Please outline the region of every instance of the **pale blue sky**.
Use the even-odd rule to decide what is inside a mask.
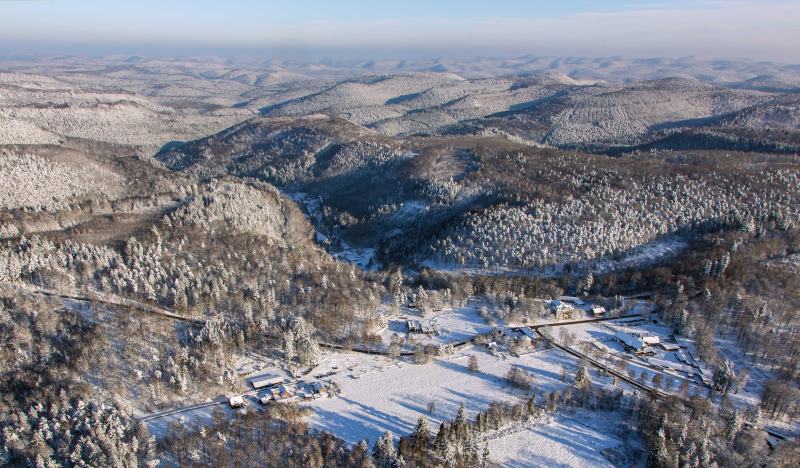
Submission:
[[[745,57],[800,62],[800,0],[598,0],[405,0],[401,2],[374,0],[231,0],[0,0],[0,48],[29,48],[61,50],[80,46],[102,50],[135,52],[138,48],[191,49],[198,51],[206,49],[302,49],[328,51],[423,55],[495,53],[499,54],[671,56]]]

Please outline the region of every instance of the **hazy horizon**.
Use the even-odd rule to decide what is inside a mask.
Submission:
[[[692,56],[707,59],[740,59],[800,64],[800,27],[800,3],[788,1],[725,1],[679,0],[668,4],[652,1],[567,1],[556,4],[541,1],[499,0],[491,3],[447,0],[430,5],[420,0],[409,0],[401,6],[355,0],[333,4],[305,0],[260,2],[241,0],[220,4],[204,0],[161,2],[146,0],[132,4],[115,1],[73,0],[0,0],[0,54],[134,54],[168,56],[214,55],[228,56],[267,55],[281,58],[320,59],[423,59],[482,56],[513,57],[522,55],[600,57],[622,56],[635,58]]]

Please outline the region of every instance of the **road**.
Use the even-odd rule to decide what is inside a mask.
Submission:
[[[41,288],[30,286],[23,289],[30,292],[47,296],[88,303],[97,303],[120,307],[125,307],[169,319],[197,325],[205,325],[206,319],[187,317],[173,312],[166,309],[110,294],[91,293],[84,296],[79,296]],[[578,351],[561,345],[540,331],[545,328],[549,328],[630,318],[642,318],[641,313],[616,317],[603,317],[533,325],[527,325],[551,345],[579,359],[585,360],[593,366],[602,370],[618,378],[634,387],[658,398],[675,395],[667,394],[633,379]],[[228,399],[210,402],[191,406],[168,410],[144,416],[138,419],[143,422],[207,407],[226,404]],[[349,348],[339,345],[324,343],[320,343],[320,347],[376,355],[388,355],[388,352],[355,348]],[[785,440],[787,436],[765,429],[769,435],[781,440]],[[456,347],[466,345],[479,335],[476,335],[469,339],[453,343]],[[413,352],[403,352],[400,356],[412,356]],[[246,392],[242,396],[254,394],[257,392]]]
[[[86,303],[96,303],[119,307],[125,307],[172,320],[180,321],[197,325],[202,325],[206,323],[206,319],[189,317],[178,314],[166,309],[126,298],[111,294],[102,293],[90,293],[85,296],[74,295],[32,286],[28,286],[21,289],[31,293]]]
[[[655,388],[646,385],[621,373],[586,355],[569,347],[564,346],[560,344],[541,331],[542,328],[563,326],[572,324],[594,322],[596,322],[613,319],[612,318],[604,318],[600,319],[595,319],[543,325],[531,328],[549,344],[581,360],[585,360],[594,366],[626,382],[634,387],[657,397],[662,397],[666,395]],[[623,317],[615,317],[614,319],[640,317],[642,316],[637,314]]]
[[[586,355],[569,347],[563,346],[556,342],[541,331],[542,328],[563,326],[573,324],[592,322],[624,318],[640,317],[640,315],[631,315],[622,317],[582,320],[567,322],[547,324],[530,327],[546,341],[551,345],[571,355],[580,359],[584,359],[592,365],[624,381],[632,386],[658,398],[672,397],[681,399],[686,404],[690,403],[688,399],[679,396],[666,393],[642,383],[597,361]],[[773,431],[766,428],[761,428],[765,433],[781,441],[787,439],[787,436]]]

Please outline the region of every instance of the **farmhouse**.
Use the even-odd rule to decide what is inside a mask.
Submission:
[[[657,345],[660,344],[660,337],[655,335],[651,335],[650,334],[646,335],[640,336],[640,338],[646,345],[651,346]]]
[[[645,343],[645,345],[651,346],[660,345],[660,337],[649,332],[642,332],[630,331],[629,334],[638,338]]]

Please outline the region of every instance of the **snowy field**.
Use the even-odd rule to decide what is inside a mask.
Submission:
[[[642,442],[637,438],[628,441],[628,435],[618,427],[618,413],[594,412],[579,410],[574,415],[560,413],[548,422],[530,425],[521,430],[489,437],[488,444],[491,460],[504,466],[511,467],[615,467],[605,454],[618,453],[627,463],[621,466],[634,466],[639,464],[641,456],[633,456],[629,454],[631,447],[635,451],[640,448]]]
[[[386,430],[397,436],[404,436],[411,432],[418,417],[422,414],[429,419],[432,428],[437,428],[441,421],[452,419],[463,402],[471,415],[486,408],[492,401],[514,401],[520,396],[505,383],[505,376],[514,363],[535,376],[535,390],[548,391],[566,386],[560,379],[562,366],[572,370],[577,366],[574,358],[556,350],[528,354],[520,357],[496,357],[477,347],[470,347],[461,353],[423,365],[394,361],[384,357],[350,353],[329,354],[315,371],[315,375],[334,373],[328,377],[341,388],[341,394],[337,398],[315,401],[309,404],[316,413],[309,418],[310,425],[317,429],[329,431],[353,444],[364,438],[373,443]],[[472,374],[467,368],[470,354],[476,356],[480,370]],[[435,408],[429,414],[428,405],[432,401]]]

